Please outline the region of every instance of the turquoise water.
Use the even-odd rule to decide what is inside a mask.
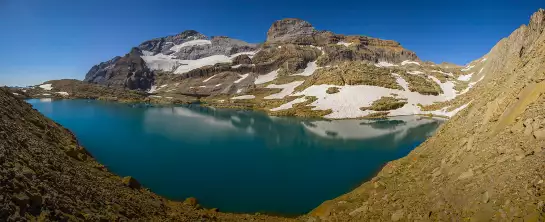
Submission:
[[[194,105],[183,107],[150,107],[98,101],[76,100],[28,100],[36,109],[74,132],[82,145],[101,163],[107,166],[109,170],[122,176],[133,176],[145,186],[158,194],[174,200],[182,200],[188,197],[196,197],[202,206],[229,212],[265,213],[287,215],[305,214],[324,201],[348,192],[373,176],[386,162],[405,156],[434,132],[440,124],[440,120],[406,117],[379,121],[357,120],[340,120],[334,121],[271,117],[258,112],[214,109]]]

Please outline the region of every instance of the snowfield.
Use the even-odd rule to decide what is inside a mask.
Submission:
[[[42,84],[44,85],[40,85],[39,87],[45,90],[48,90],[49,91],[53,89],[52,84]]]
[[[214,65],[218,63],[230,63],[236,56],[240,55],[244,55],[253,56],[257,52],[247,52],[237,53],[230,56],[222,55],[214,55],[207,57],[202,58],[195,60],[186,60],[176,59],[176,57],[172,55],[165,55],[161,53],[155,55],[151,52],[143,51],[143,56],[140,57],[145,61],[147,66],[152,70],[157,70],[170,71],[176,74],[182,74],[198,68],[210,65]],[[199,41],[198,39],[193,41]]]

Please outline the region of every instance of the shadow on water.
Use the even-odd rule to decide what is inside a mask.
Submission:
[[[211,108],[194,105],[178,107],[153,107],[96,101],[76,100],[44,101],[28,100],[36,109],[73,131],[81,142],[98,161],[106,165],[111,171],[123,176],[130,175],[138,179],[144,186],[161,195],[173,200],[181,200],[194,195],[204,207],[215,207],[223,211],[251,213],[260,212],[271,214],[292,216],[306,213],[323,202],[348,192],[376,174],[386,162],[405,156],[435,131],[442,121],[414,116],[406,116],[383,120],[333,120],[272,117],[259,112]]]

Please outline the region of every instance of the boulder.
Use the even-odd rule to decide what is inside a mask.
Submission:
[[[140,183],[137,180],[130,176],[127,176],[122,179],[122,183],[126,186],[127,186],[133,189],[140,189],[141,187]]]
[[[251,58],[247,55],[241,55],[237,56],[233,59],[232,64],[233,65],[247,64],[251,64],[252,62]]]

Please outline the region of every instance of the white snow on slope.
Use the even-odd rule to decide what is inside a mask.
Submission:
[[[455,86],[454,82],[450,81],[446,81],[445,83],[442,83],[440,80],[433,76],[429,76],[427,77],[433,80],[433,81],[439,85],[443,92],[443,97],[447,100],[453,99],[457,96],[456,91],[454,88]]]
[[[13,95],[17,96],[21,95],[17,93],[12,93]]]
[[[484,67],[483,69],[482,67],[478,73],[479,74],[483,71]]]
[[[151,87],[148,91],[148,93],[153,93],[157,90],[157,86],[151,86]]]
[[[475,73],[469,73],[471,74],[464,75],[460,75],[457,79],[460,81],[468,81],[473,77],[471,76]]]
[[[292,75],[294,76],[309,76],[313,74],[318,68],[316,61],[312,61],[314,62],[309,62],[306,67],[303,71],[302,73],[298,73]]]
[[[258,75],[254,82],[254,84],[261,84],[266,83],[272,81],[277,78],[278,74],[278,70],[275,70],[263,75]]]
[[[234,100],[241,99],[253,99],[256,97],[253,95],[243,95],[241,96],[233,97],[230,99],[236,99]]]
[[[218,87],[222,85],[221,82],[220,84],[216,84],[215,87]]]
[[[304,97],[300,97],[302,98],[298,98],[287,103],[281,105],[281,106],[271,109],[269,110],[273,111],[276,111],[288,109],[292,108],[294,104],[301,103],[306,101],[306,98]]]
[[[402,62],[401,65],[403,66],[409,64],[421,65],[417,62],[408,60],[406,60]]]
[[[338,45],[343,45],[347,47],[353,44],[354,43],[349,43],[341,41],[336,44]]]
[[[179,45],[175,45],[170,48],[170,50],[178,52],[181,48],[191,46],[204,45],[211,44],[211,41],[209,40],[193,40],[191,41],[185,42]]]
[[[216,76],[217,75],[214,75],[202,81],[203,82],[207,82]]]
[[[468,65],[468,66],[460,70],[463,71],[468,71],[474,67],[474,65]]]
[[[145,61],[147,66],[152,70],[157,70],[172,71],[176,74],[182,74],[195,69],[210,65],[213,65],[219,63],[228,63],[232,62],[232,59],[239,55],[246,55],[250,56],[255,55],[256,52],[247,52],[237,53],[230,56],[220,55],[214,55],[207,57],[202,58],[195,60],[183,60],[177,59],[172,55],[165,55],[160,53],[155,55],[151,55],[154,53],[144,51],[142,58]]]
[[[423,72],[419,71],[408,71],[407,73],[409,74],[416,75],[421,74],[425,74]]]
[[[233,82],[235,83],[239,83],[248,77],[250,74],[246,74],[240,75],[239,73],[239,77],[241,77],[237,80]]]
[[[394,73],[391,74],[395,77],[396,77],[396,81],[405,91],[409,91],[409,85],[407,81],[398,74]]]
[[[480,79],[474,82],[471,82],[469,83],[467,88],[463,90],[458,94],[456,95],[461,95],[466,93],[472,88],[474,88],[472,87],[476,85],[476,83],[477,83],[484,79],[484,77],[483,75]]]
[[[376,64],[373,64],[377,67],[394,67],[399,65],[395,65],[386,61],[382,61]]]
[[[444,74],[450,76],[454,76],[453,73],[448,73],[438,70],[433,70],[430,72],[434,72]]]
[[[426,111],[422,113],[424,114],[430,114],[438,116],[441,116],[452,117],[460,111],[466,108],[471,102],[468,103],[463,105],[449,112],[447,110],[449,107],[442,108],[441,110],[431,111]]]
[[[52,84],[42,84],[44,85],[40,85],[39,87],[45,90],[48,90],[49,91],[53,89]]]
[[[293,96],[314,96],[318,99],[309,106],[315,106],[314,110],[323,110],[332,109],[333,112],[325,117],[334,119],[343,118],[355,118],[364,116],[375,112],[370,110],[361,111],[359,107],[364,107],[371,106],[372,102],[379,99],[383,96],[391,96],[392,93],[398,95],[398,98],[403,98],[407,99],[407,104],[401,108],[389,111],[389,116],[411,115],[423,113],[417,105],[419,103],[423,105],[430,105],[436,102],[446,101],[450,95],[440,95],[436,96],[430,95],[423,95],[417,92],[404,91],[404,90],[389,89],[381,87],[364,85],[348,85],[344,86],[326,85],[314,85],[300,92],[293,94]],[[340,92],[333,94],[327,94],[326,91],[330,87],[337,87],[341,88]],[[357,96],[359,95],[366,95],[364,96]]]
[[[480,61],[483,62],[487,60],[487,58],[484,58]]]
[[[69,96],[69,93],[65,92],[55,92],[58,94],[64,96]]]
[[[295,81],[293,82],[281,85],[272,84],[267,86],[266,88],[277,88],[282,89],[282,91],[278,93],[274,94],[264,97],[264,99],[281,99],[293,93],[296,87],[302,84],[305,81]]]

